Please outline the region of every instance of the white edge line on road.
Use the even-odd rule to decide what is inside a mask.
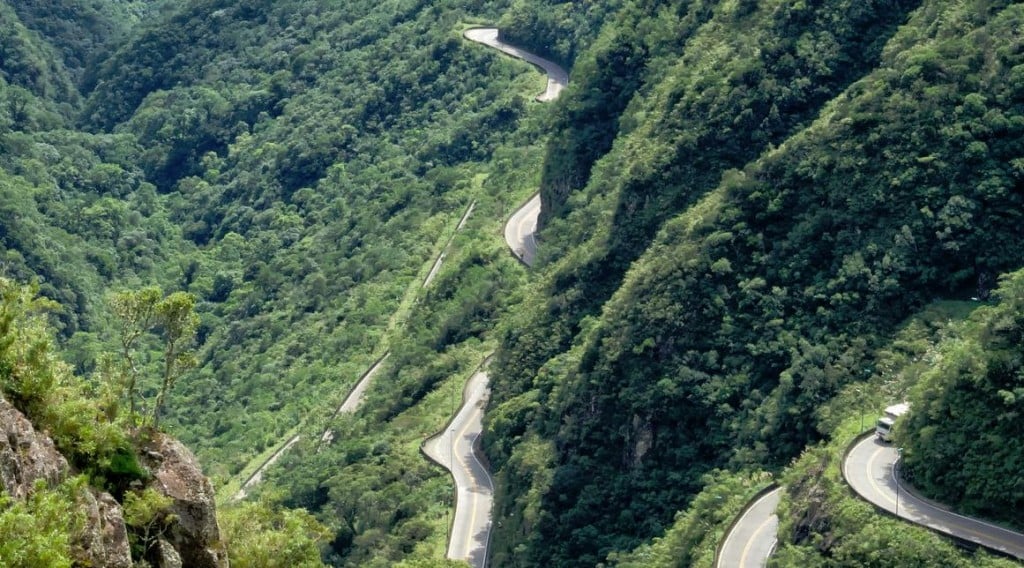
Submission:
[[[934,520],[928,513],[933,511],[948,514],[969,523],[975,523],[1013,537],[1021,537],[1021,534],[986,521],[966,516],[949,510],[943,509],[922,500],[903,487],[907,502],[925,511],[924,522],[907,516],[903,516],[873,501],[857,491],[850,482],[848,458],[862,445],[867,444],[872,438],[868,437],[856,445],[843,463],[843,471],[848,484],[861,498],[894,514],[897,518],[938,532],[949,537],[967,540],[984,547],[1003,552],[1019,559],[1023,558],[1010,551],[1020,548],[1018,544],[1009,542],[999,536],[977,532],[970,527],[960,526],[956,527],[963,532],[973,534],[975,538],[957,534],[942,525],[940,520]],[[875,481],[873,474],[873,466],[878,456],[887,448],[881,447],[872,453],[865,467],[869,483],[876,494],[895,505],[895,500],[882,490]],[[896,475],[897,458],[890,469],[890,474],[897,487],[902,487]],[[978,539],[989,541],[988,543],[979,541]]]
[[[723,551],[729,547],[729,543],[735,535],[736,531],[735,529],[742,524],[745,518],[764,500],[783,488],[781,487],[776,488],[776,489],[769,491],[760,497],[749,506],[742,514],[733,526],[733,528],[726,537],[725,541],[722,546]],[[741,564],[742,562],[742,557],[745,557],[747,547],[749,547],[749,541],[748,544],[744,549],[744,553],[741,557]],[[720,566],[721,562],[720,557],[716,563],[716,566]]]
[[[880,495],[887,502],[895,506],[898,504],[896,500],[889,496],[889,494],[882,490],[875,480],[873,473],[874,471],[874,464],[878,457],[885,449],[884,447],[875,450],[871,455],[866,465],[867,480],[877,495]],[[894,513],[898,518],[898,510],[894,511]]]
[[[752,533],[750,538],[744,547],[740,557],[740,568],[747,566],[747,558],[753,545],[759,539],[755,538],[760,535],[767,525],[771,523],[774,516],[774,512],[770,517],[762,521]]]
[[[915,495],[904,488],[903,492],[907,495],[906,499],[913,502],[918,507],[927,510],[942,512],[966,521],[970,524],[976,523],[1019,538],[1019,534],[994,524],[978,519],[962,515],[949,510],[942,509],[920,499]],[[1002,546],[1011,549],[1016,548],[1015,543],[1005,541],[999,536],[986,534],[975,530],[969,526],[959,526],[960,529],[977,537],[983,539],[990,539]],[[891,475],[895,484],[900,487],[900,482],[896,475],[896,464],[900,461],[897,459],[893,464]],[[959,538],[967,538],[950,533],[950,535]],[[913,522],[917,522],[907,517],[901,517]],[[927,517],[925,518],[930,522],[935,522]]]

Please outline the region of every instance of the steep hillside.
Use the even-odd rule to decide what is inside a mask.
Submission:
[[[52,46],[23,24],[15,11],[6,3],[0,3],[0,79],[5,103],[3,107],[4,116],[0,121],[0,133],[12,127],[19,130],[37,125],[29,108],[40,102],[46,104],[48,113],[56,113],[58,105],[67,105],[77,103],[78,95],[70,75]],[[56,123],[56,117],[47,117],[47,124]],[[39,98],[34,101],[32,95]]]
[[[0,559],[3,566],[85,566],[128,567],[143,562],[163,566],[174,564],[210,568],[242,565],[276,556],[276,561],[262,566],[320,566],[318,541],[325,531],[306,514],[299,512],[270,512],[264,504],[244,511],[245,515],[261,512],[242,523],[231,513],[226,520],[227,533],[221,534],[211,485],[190,451],[176,440],[136,421],[138,417],[118,407],[117,383],[110,377],[92,383],[75,376],[54,354],[45,312],[55,304],[36,296],[34,291],[0,278]],[[226,543],[246,543],[230,550]]]
[[[122,351],[111,308],[113,293],[159,284],[165,291],[193,293],[199,318],[196,367],[176,382],[162,424],[194,448],[217,486],[228,484],[296,431],[305,437],[285,463],[295,476],[269,474],[268,494],[318,514],[335,534],[326,555],[332,562],[391,565],[407,557],[431,555],[444,538],[445,478],[417,453],[422,436],[442,426],[459,379],[488,353],[487,335],[525,277],[494,234],[508,210],[537,187],[526,172],[537,170],[542,111],[531,100],[544,80],[529,67],[465,45],[460,35],[470,17],[497,19],[502,3],[477,6],[471,15],[459,4],[399,1],[332,4],[305,1],[246,4],[201,1],[182,4],[135,26],[111,55],[85,70],[80,115],[92,133],[69,130],[69,120],[4,131],[5,156],[0,179],[10,187],[2,244],[9,273],[23,282],[38,278],[43,294],[57,300],[62,346],[79,372],[99,375],[109,353]],[[371,361],[389,349],[393,352],[364,415],[326,424],[348,389]],[[139,394],[151,401],[160,387],[162,346],[145,337],[138,345]],[[420,284],[470,201],[478,204],[429,291]],[[49,39],[32,36],[53,53],[67,38],[54,32]],[[316,443],[328,425],[336,434],[334,445]],[[45,93],[30,93],[33,104],[53,104]]]
[[[880,49],[916,2],[820,2],[811,4],[767,3],[754,10],[751,4],[688,2],[673,6],[635,7],[644,17],[625,17],[605,34],[612,46],[596,45],[595,64],[585,65],[573,80],[585,97],[566,97],[565,112],[548,150],[541,196],[549,214],[559,213],[565,221],[544,217],[548,229],[541,233],[543,256],[559,260],[552,268],[545,301],[525,308],[525,317],[539,323],[515,326],[544,330],[544,340],[534,344],[531,332],[510,334],[508,339],[523,356],[509,362],[503,373],[521,379],[536,371],[545,360],[568,347],[585,316],[593,316],[620,285],[629,265],[643,253],[664,221],[688,207],[716,186],[729,168],[739,168],[808,123],[831,97],[875,66]],[[629,95],[628,86],[644,85],[626,117],[615,115]],[[622,125],[616,146],[592,172],[594,161],[608,149],[616,123]],[[611,71],[618,68],[634,69],[624,76]],[[645,36],[631,30],[652,29]],[[587,183],[588,191],[572,193]]]
[[[1005,277],[993,294],[996,303],[979,309],[960,335],[939,345],[933,364],[910,395],[911,413],[901,424],[897,441],[904,449],[905,478],[927,495],[967,513],[977,514],[1007,522],[1017,527],[1024,527],[1024,515],[1021,508],[1024,492],[1020,463],[1022,459],[1020,407],[1024,391],[1021,354],[1024,292],[1024,272],[1018,271]]]
[[[238,565],[332,565],[415,566],[442,564],[452,494],[448,477],[419,454],[421,441],[446,426],[465,380],[495,351],[484,447],[497,479],[491,564],[553,566],[708,561],[723,523],[773,475],[785,471],[783,562],[829,565],[829,553],[858,563],[900,541],[933,564],[973,561],[915,530],[903,541],[883,538],[896,522],[856,524],[863,514],[819,467],[851,431],[850,401],[868,406],[913,389],[915,433],[906,435],[908,470],[924,492],[1014,522],[1018,491],[991,482],[1016,468],[1017,276],[1004,279],[999,304],[978,311],[944,362],[915,387],[890,388],[890,355],[903,338],[900,324],[972,296],[987,303],[1001,275],[1024,266],[1020,240],[1024,217],[1021,6],[1007,1],[883,0],[611,0],[602,2],[359,0],[347,2],[190,0],[182,3],[49,0],[0,4],[0,274],[3,290],[0,363],[4,399],[50,437],[69,466],[34,492],[9,488],[0,500],[0,532],[26,551],[48,534],[65,559],[78,554],[72,504],[86,492],[106,491],[122,506],[138,559],[155,551],[153,493],[126,498],[161,467],[139,439],[141,421],[163,409],[161,426],[191,447],[224,497],[276,449],[299,436],[243,504],[221,503],[223,539]],[[500,25],[502,37],[572,67],[570,86],[550,108],[534,101],[544,79],[530,66],[463,39],[462,31],[476,24]],[[500,236],[504,219],[539,187],[543,204],[537,263],[528,270],[510,256]],[[388,353],[358,412],[335,412],[356,377]],[[147,306],[187,305],[187,338],[167,346],[175,326],[145,316]],[[11,528],[26,509],[37,524],[28,532]],[[830,528],[804,522],[812,510],[837,523]],[[981,422],[989,434],[976,440],[964,435]],[[429,285],[426,276],[443,251],[444,263]],[[962,420],[941,421],[955,408],[968,408]],[[142,313],[137,336],[124,316]]]
[[[502,537],[527,544],[526,561],[549,565],[599,562],[606,554],[658,533],[702,485],[701,474],[713,466],[782,465],[819,437],[817,408],[846,384],[870,376],[873,349],[893,325],[932,297],[987,296],[999,273],[1021,266],[1024,257],[1016,246],[1022,213],[1021,181],[1015,163],[1021,157],[1020,53],[998,47],[1019,32],[1020,7],[1004,3],[964,6],[925,2],[887,44],[876,67],[826,104],[814,122],[743,168],[726,172],[717,189],[689,194],[695,204],[667,223],[595,320],[585,320],[571,350],[543,361],[551,352],[548,327],[510,328],[503,348],[506,373],[491,413],[491,455],[503,469],[508,493],[503,513],[526,514],[527,537]],[[636,115],[637,126],[627,138],[638,151],[659,147],[662,136],[650,116]],[[609,180],[628,180],[639,170],[635,156],[624,169],[611,156],[597,166]],[[656,204],[671,193],[660,183],[658,193],[630,210],[644,228],[642,203]],[[534,298],[536,314],[565,304],[556,296]],[[597,196],[605,185],[592,181],[587,194]],[[845,14],[824,2],[818,13]],[[556,279],[549,294],[560,294],[567,287]],[[702,159],[721,148],[713,146],[694,154]],[[702,82],[717,77],[705,63]],[[843,53],[841,49],[809,51],[815,55]],[[611,230],[612,241],[631,232]],[[681,172],[666,181],[691,179]],[[697,97],[692,87],[681,95]]]
[[[90,356],[76,349],[102,324],[105,286],[117,277],[126,281],[167,278],[159,269],[169,242],[181,242],[177,229],[168,222],[164,206],[139,166],[142,149],[131,136],[116,134],[91,135],[72,129],[81,99],[70,72],[57,54],[63,49],[21,23],[18,12],[0,3],[0,49],[4,51],[0,66],[0,194],[0,253],[3,274],[20,282],[38,281],[41,294],[59,303],[57,329],[62,338],[70,341],[72,356],[80,371],[88,369]],[[19,3],[20,11],[30,7]]]
[[[59,54],[64,67],[69,71],[76,83],[81,83],[86,67],[105,56],[110,48],[123,39],[140,19],[155,12],[160,2],[147,0],[106,1],[61,0],[45,0],[29,2],[10,1],[6,2],[25,26],[46,40]]]

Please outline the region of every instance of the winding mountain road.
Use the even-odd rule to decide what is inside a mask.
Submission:
[[[296,434],[290,438],[276,451],[248,478],[245,481],[233,497],[236,502],[245,498],[251,488],[260,483],[266,470],[272,465],[289,449],[301,439],[300,434]]]
[[[467,208],[451,236],[448,240],[432,266],[422,284],[422,288],[427,288],[436,276],[440,269],[449,251],[455,236],[464,227],[475,207],[477,201],[473,200]]]
[[[547,82],[545,90],[535,98],[540,102],[546,102],[556,100],[569,82],[568,73],[556,63],[505,43],[499,39],[499,32],[496,27],[466,29],[463,35],[466,39],[489,46],[506,54],[523,60],[538,67],[547,74]],[[541,200],[538,192],[513,214],[505,225],[505,240],[515,256],[528,266],[532,266],[536,256],[537,244],[535,237],[537,222],[541,208]]]
[[[765,567],[777,541],[778,518],[775,512],[781,498],[783,488],[778,487],[754,499],[751,505],[743,512],[726,536],[715,564],[716,568],[760,568]]]
[[[484,568],[488,560],[488,549],[492,520],[493,482],[487,468],[478,456],[476,444],[482,431],[482,418],[489,392],[489,378],[485,370],[486,364],[469,379],[463,393],[463,405],[444,431],[424,442],[422,450],[430,459],[451,471],[456,487],[455,515],[452,524],[447,553],[448,559],[468,561],[474,568]],[[501,42],[496,28],[476,28],[464,31],[464,36],[469,40],[489,46],[542,68],[548,75],[547,89],[536,99],[543,102],[556,99],[568,82],[568,74],[557,64]],[[536,251],[535,231],[540,210],[539,192],[511,216],[505,227],[505,239],[513,254],[528,266],[532,264]]]
[[[843,461],[843,476],[856,493],[876,506],[901,518],[962,540],[966,540],[1020,559],[1024,559],[1024,535],[989,523],[957,514],[918,498],[897,481],[894,468],[899,457],[898,450],[870,435],[855,444]]]
[[[329,422],[334,420],[339,415],[345,413],[352,413],[356,411],[363,401],[365,394],[371,383],[373,378],[386,360],[390,355],[390,350],[382,356],[362,375],[341,405],[336,410],[332,415]],[[320,443],[330,443],[333,439],[333,432],[328,426],[321,435]]]
[[[489,391],[488,384],[489,378],[484,370],[475,373],[466,385],[463,395],[464,404],[445,431],[426,441],[422,449],[431,459],[452,472],[455,481],[457,498],[447,553],[447,558],[466,561],[476,568],[483,568],[487,561],[487,551],[491,526],[491,514],[493,498],[493,482],[487,469],[477,455],[476,444],[482,430],[482,419]]]
[[[539,214],[541,209],[540,193],[537,193],[512,215],[504,227],[505,239],[513,254],[527,266],[532,266],[537,253],[537,243],[535,236]]]
[[[548,102],[557,99],[564,88],[568,85],[569,77],[567,72],[556,63],[503,42],[499,38],[499,30],[493,27],[470,28],[462,33],[466,39],[489,46],[513,57],[523,60],[540,68],[547,76],[547,88],[535,99],[540,102]]]
[[[377,371],[391,353],[387,352],[370,367],[359,379],[342,404],[332,415],[332,420],[340,414],[354,412],[361,403],[365,392]],[[240,489],[234,494],[233,499],[237,501],[244,499],[251,488],[260,483],[267,469],[279,460],[281,456],[301,439],[301,434],[296,434],[290,438],[276,451],[251,475],[244,481]],[[320,437],[320,444],[329,443],[333,438],[333,432],[327,427]]]

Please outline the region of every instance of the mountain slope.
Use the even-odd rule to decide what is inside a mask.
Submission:
[[[197,297],[197,365],[174,386],[165,426],[193,446],[217,485],[234,479],[296,432],[303,436],[268,473],[256,496],[307,509],[330,528],[323,559],[340,566],[426,565],[442,555],[451,487],[417,452],[423,438],[443,425],[469,372],[497,346],[484,446],[497,473],[493,564],[564,565],[634,562],[662,535],[689,560],[707,559],[717,527],[765,477],[818,443],[832,444],[851,390],[880,377],[897,326],[936,299],[987,298],[1000,274],[1021,267],[1022,193],[1020,7],[1010,2],[637,0],[579,3],[550,0],[326,2],[194,0],[180,4],[70,1],[0,6],[0,273],[21,282],[37,281],[41,296],[58,302],[50,317],[61,349],[77,374],[99,384],[108,354],[121,351],[110,294],[154,284]],[[572,66],[572,84],[550,109],[531,101],[544,80],[535,70],[462,40],[465,27],[498,22],[506,35]],[[545,203],[537,263],[528,272],[508,254],[499,236],[502,221],[539,186]],[[330,418],[350,385],[383,352],[391,353],[357,413]],[[139,393],[150,400],[159,388],[163,346],[148,337],[138,344]],[[284,522],[271,503],[232,508],[234,528]],[[827,530],[794,523],[803,533],[789,543],[802,559],[826,553]],[[935,431],[942,448],[922,451],[922,460],[970,449],[956,432]],[[1018,395],[1001,386],[979,389],[1010,409]],[[847,540],[836,551],[868,559],[887,539],[854,550]],[[427,289],[421,284],[442,249],[447,259]],[[462,231],[454,230],[469,203],[477,204]],[[815,497],[794,493],[794,502],[813,510]],[[970,490],[994,465],[978,463]],[[300,514],[286,526],[316,529]]]
[[[996,304],[978,310],[960,336],[941,344],[932,367],[909,396],[912,412],[901,422],[897,441],[903,448],[904,477],[928,496],[955,507],[959,511],[987,516],[1020,527],[1024,525],[1020,504],[1024,498],[1021,487],[1021,455],[1019,410],[1022,387],[1021,326],[1024,274],[1019,270],[1006,276],[994,293]]]
[[[970,7],[925,3],[884,50],[880,66],[828,104],[817,121],[746,167],[726,174],[721,185],[666,225],[571,352],[550,360],[524,394],[498,393],[492,419],[492,448],[504,448],[520,432],[550,441],[550,465],[507,470],[510,498],[541,494],[529,559],[544,564],[598,561],[609,551],[653,534],[701,487],[700,473],[713,466],[784,463],[817,437],[815,408],[846,384],[866,377],[878,338],[933,295],[987,295],[998,274],[1021,265],[1024,258],[1014,245],[1024,208],[1014,160],[1020,158],[1020,85],[1013,79],[1020,55],[988,44],[992,37],[1011,37],[1021,8],[999,3]],[[508,342],[505,358],[537,360],[518,343]],[[491,452],[511,464],[525,463],[513,450]],[[532,414],[519,410],[527,399],[542,402]],[[538,445],[523,442],[518,451],[536,453]],[[543,485],[525,488],[519,480],[533,478]]]

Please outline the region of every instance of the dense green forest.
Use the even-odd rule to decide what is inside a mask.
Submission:
[[[1019,271],[1005,276],[994,293],[996,303],[979,309],[955,336],[948,338],[935,349],[931,366],[910,393],[912,413],[903,422],[898,441],[904,449],[906,478],[928,495],[968,513],[988,516],[1023,527],[1024,480],[1021,472],[1022,448],[1016,442],[1021,437],[1020,407],[1024,393],[1024,376],[1021,372],[1024,316],[1024,272]]]
[[[291,432],[308,434],[286,467],[302,474],[272,479],[268,498],[315,512],[334,532],[324,556],[332,562],[391,565],[412,554],[439,558],[445,532],[443,511],[452,505],[444,476],[419,456],[418,443],[445,422],[458,381],[492,349],[485,336],[526,275],[494,237],[501,221],[534,187],[520,172],[537,168],[542,113],[530,100],[543,81],[531,68],[464,45],[460,31],[477,18],[501,13],[493,6],[473,15],[451,6],[405,2],[326,5],[312,2],[236,6],[223,2],[197,2],[175,8],[151,4],[68,5],[66,11],[3,9],[13,57],[5,56],[2,184],[4,275],[21,282],[37,281],[41,295],[58,303],[51,316],[63,354],[78,373],[99,379],[110,356],[120,351],[114,298],[153,284],[197,298],[195,365],[174,387],[160,423],[194,448],[217,486],[230,486]],[[314,442],[350,386],[374,359],[390,348],[392,354],[365,416],[331,425],[339,442],[319,449]],[[137,342],[141,411],[149,412],[158,393],[162,345],[145,335]],[[474,199],[478,204],[468,226],[456,238],[443,270],[429,290],[420,290],[424,271],[451,236],[464,209]],[[71,31],[65,23],[79,19],[96,24]]]
[[[1019,32],[1020,6],[999,3],[901,5],[897,3],[763,3],[722,6],[684,47],[680,68],[630,101],[612,149],[595,163],[585,188],[569,196],[570,212],[540,235],[553,264],[541,289],[505,328],[490,420],[489,454],[505,482],[504,514],[524,519],[498,530],[496,553],[543,565],[596,564],[610,554],[658,534],[706,483],[702,475],[714,467],[780,467],[825,434],[818,409],[844,386],[876,374],[875,354],[895,324],[935,297],[987,297],[1001,272],[1020,266],[1021,182],[1016,165],[1021,155],[1020,53],[1002,45]],[[731,47],[752,25],[780,43],[778,50]],[[620,285],[601,285],[617,274],[614,259],[638,255]],[[749,149],[762,155],[746,165],[729,162]],[[658,221],[679,208],[682,213],[663,224]],[[714,121],[730,123],[701,134]]]
[[[6,421],[19,411],[38,432],[45,432],[60,457],[46,457],[46,446],[31,440],[27,427],[5,422],[5,451],[23,454],[16,458],[5,454],[3,483],[27,483],[45,468],[53,468],[55,477],[38,478],[30,494],[18,499],[0,491],[0,566],[61,567],[97,565],[97,549],[113,549],[107,540],[93,539],[97,502],[107,498],[118,508],[117,518],[129,538],[123,549],[138,566],[155,561],[152,552],[158,540],[176,529],[172,499],[153,489],[153,474],[143,466],[143,454],[150,454],[159,436],[137,413],[120,404],[118,373],[105,372],[91,381],[75,375],[57,354],[47,314],[58,307],[53,301],[38,296],[38,290],[0,278],[0,401]],[[305,511],[283,510],[262,502],[220,512],[221,536],[230,562],[237,566],[320,566],[320,542],[328,531]],[[190,500],[190,510],[202,509],[207,504]],[[108,536],[117,532],[111,525],[101,529]],[[104,520],[116,526],[108,515]]]
[[[631,0],[568,2],[555,0],[280,2],[51,0],[0,3],[0,275],[13,328],[42,343],[73,398],[39,402],[5,382],[4,394],[46,425],[80,405],[101,404],[115,362],[129,359],[137,410],[192,447],[220,493],[225,533],[251,556],[232,558],[235,565],[265,565],[294,538],[291,561],[354,566],[441,566],[452,499],[450,478],[419,455],[421,441],[444,426],[466,379],[494,351],[484,447],[497,480],[493,566],[707,565],[728,518],[773,477],[788,479],[778,560],[783,565],[870,562],[872,551],[899,545],[928,566],[996,562],[963,554],[922,529],[895,543],[897,520],[873,520],[842,491],[830,456],[850,438],[854,422],[900,397],[914,401],[903,434],[908,479],[937,500],[1019,526],[1020,277],[1003,275],[1024,266],[1024,80],[1020,5],[1005,1],[887,0]],[[535,103],[544,78],[531,67],[461,39],[464,28],[497,24],[504,39],[565,65],[573,79],[557,103]],[[52,432],[88,475],[103,479],[114,455],[131,453],[129,424],[102,426],[88,445],[74,441],[86,427],[72,420]],[[125,304],[129,298],[175,299],[194,307],[194,337],[167,351],[170,325],[153,325],[128,342]],[[499,234],[508,214],[539,187],[543,204],[538,265],[528,272],[509,255]],[[33,506],[41,523],[71,506],[73,478],[31,503],[0,502],[0,527]],[[243,505],[229,502],[242,480],[294,433],[302,436]],[[358,413],[335,417],[335,410],[358,377],[385,352],[390,354]],[[441,273],[428,288],[421,284],[434,259],[451,242]],[[826,511],[829,523],[801,523],[807,509]],[[464,230],[454,228],[471,202],[477,203]],[[168,352],[190,355],[168,368]]]

